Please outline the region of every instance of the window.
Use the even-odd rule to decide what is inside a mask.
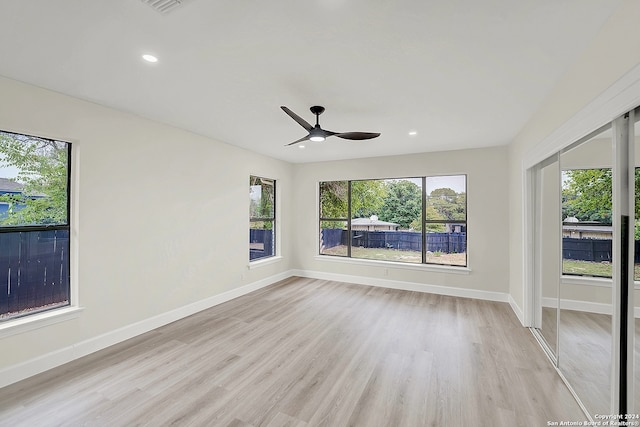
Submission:
[[[70,244],[69,236],[70,172],[71,144],[37,137],[0,131],[0,321],[36,313],[70,304],[69,252]]]
[[[467,228],[466,215],[466,175],[425,177],[426,202],[425,207],[425,223],[427,247],[426,257],[428,263],[466,266],[466,234]]]
[[[323,254],[341,256],[350,256],[348,241],[348,225],[349,199],[348,195],[349,189],[349,182],[345,181],[335,181],[331,182],[320,182],[320,253]]]
[[[275,180],[271,179],[254,176],[250,176],[250,227],[249,250],[249,257],[250,261],[271,257],[275,255],[275,218],[276,184]]]
[[[466,175],[419,177],[411,178],[320,182],[319,191],[320,224],[319,231],[319,254],[355,258],[423,264],[437,264],[455,266],[466,266],[466,236],[467,232],[466,215]]]

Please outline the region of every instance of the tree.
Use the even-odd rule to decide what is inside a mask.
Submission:
[[[456,193],[452,188],[439,188],[434,190],[428,195],[427,202],[427,214],[429,213],[429,207],[431,207],[438,213],[441,218],[429,218],[429,214],[426,219],[442,219],[452,221],[458,220],[463,221],[466,219],[466,193]]]
[[[251,196],[250,213],[251,217],[256,218],[268,218],[273,217],[275,196],[273,179],[271,180],[254,176],[250,176],[250,198]]]
[[[0,219],[0,223],[4,225],[47,224],[67,223],[68,152],[66,143],[30,136],[0,132],[0,167],[14,167],[18,170],[16,181],[24,185],[22,195],[0,195],[0,201],[10,204],[7,216]]]
[[[606,223],[611,223],[612,219],[612,173],[611,169],[586,169],[580,170],[576,169],[564,172],[563,186],[562,191],[562,212],[563,218],[574,217],[581,221],[596,221]]]
[[[445,217],[440,214],[433,206],[427,206],[426,211],[426,220],[445,220]],[[428,232],[444,232],[446,229],[445,225],[441,223],[429,223],[425,225]],[[420,218],[417,218],[410,224],[410,228],[416,231],[422,231],[422,222]]]
[[[369,180],[365,181],[352,181],[352,191],[351,204],[352,218],[367,218],[373,215],[378,215],[384,205],[387,194],[387,190],[385,182],[381,180]]]
[[[414,221],[419,221],[421,217],[422,195],[420,187],[411,181],[403,180],[386,182],[387,193],[384,199],[384,204],[381,208],[379,218],[384,221],[393,222],[398,224],[405,229],[409,229]]]
[[[574,217],[581,221],[595,221],[606,223],[612,223],[612,169],[576,169],[563,172],[562,195],[562,218]],[[636,196],[635,211],[635,217],[640,219],[640,168],[635,169],[635,192]],[[640,240],[640,221],[636,220],[635,225],[636,240]]]
[[[370,216],[378,213],[384,203],[384,198],[386,194],[386,187],[384,181],[380,180],[368,180],[364,181],[352,181],[351,186],[351,204],[352,218],[370,217]],[[329,181],[320,183],[320,214],[322,218],[342,218],[346,219],[348,216],[348,181]],[[333,221],[322,221],[322,228],[341,228],[345,223]]]
[[[250,175],[250,210],[251,228],[256,229],[264,229],[273,230],[273,220],[268,220],[274,217],[275,191],[275,186],[273,180]],[[265,219],[262,221],[257,221],[254,219]]]
[[[348,215],[348,181],[328,181],[320,183],[320,218],[342,218],[346,219]],[[346,228],[345,222],[341,221],[323,221],[321,223],[321,229],[330,228]]]

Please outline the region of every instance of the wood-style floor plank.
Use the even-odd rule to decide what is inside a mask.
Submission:
[[[530,333],[520,325],[507,304],[311,279],[291,278],[0,390],[0,425],[21,426],[93,425],[98,426],[145,426],[166,425],[255,427],[260,426],[441,426],[445,425],[544,426],[549,421],[585,420],[583,414]]]

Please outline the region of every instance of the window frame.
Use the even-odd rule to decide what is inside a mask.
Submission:
[[[362,178],[346,180],[330,180],[318,182],[317,205],[318,219],[317,224],[318,228],[317,233],[317,256],[321,259],[328,259],[332,258],[343,262],[364,263],[381,263],[402,266],[411,269],[435,268],[454,269],[451,271],[469,271],[468,240],[468,173],[458,173],[456,174],[426,175],[419,176],[384,178]],[[353,258],[352,253],[353,240],[352,233],[352,183],[356,181],[374,181],[405,180],[420,179],[422,184],[421,191],[422,196],[421,215],[421,223],[422,227],[421,234],[421,262],[402,262],[391,260],[360,258]],[[464,206],[465,220],[426,220],[427,197],[426,180],[432,177],[449,177],[464,176],[464,187],[465,201]],[[465,265],[427,262],[427,237],[426,224],[437,224],[464,223],[466,228],[465,235]],[[329,182],[347,182],[347,218],[322,216],[322,184]],[[323,221],[346,222],[347,242],[347,255],[341,255],[322,253],[321,240]]]
[[[44,306],[38,307],[23,313],[12,315],[0,319],[0,336],[10,335],[18,331],[9,332],[9,328],[13,329],[17,326],[21,330],[28,330],[39,327],[37,324],[44,323],[49,324],[69,318],[75,317],[78,310],[76,295],[72,284],[73,278],[72,259],[75,255],[72,243],[73,238],[71,225],[72,205],[71,201],[73,189],[72,185],[73,143],[59,139],[44,137],[22,132],[0,130],[0,133],[19,135],[66,144],[66,152],[67,156],[66,167],[66,219],[65,223],[47,224],[28,224],[22,225],[0,226],[0,234],[17,233],[28,233],[44,231],[66,231],[68,235],[67,255],[65,260],[67,275],[66,290],[68,297],[68,303],[48,307]],[[64,317],[56,320],[60,316]]]
[[[276,258],[278,256],[278,252],[277,223],[276,219],[277,217],[277,204],[278,200],[277,195],[277,186],[275,178],[269,178],[259,175],[250,174],[250,187],[252,186],[251,183],[255,179],[270,181],[273,183],[273,213],[272,217],[252,217],[251,207],[249,210],[249,233],[251,233],[251,224],[258,222],[271,222],[272,226],[271,232],[272,236],[272,251],[271,255],[264,256],[251,259],[251,242],[249,237],[249,263],[253,264]]]
[[[423,218],[422,226],[423,234],[422,232],[423,242],[423,263],[431,265],[444,265],[454,267],[468,267],[468,205],[467,188],[468,174],[457,174],[453,175],[444,175],[422,176],[422,194],[423,198],[422,209],[422,220]],[[445,176],[460,176],[464,177],[465,198],[464,211],[465,220],[426,220],[426,212],[428,200],[427,189],[427,182],[428,178],[437,177],[442,177]],[[459,224],[464,222],[465,230],[465,266],[446,264],[430,263],[426,262],[426,228],[427,224]]]
[[[318,243],[318,255],[323,255],[334,256],[344,258],[352,258],[351,253],[351,233],[352,229],[351,220],[351,202],[352,180],[339,180],[337,181],[321,181],[318,185],[318,212],[319,216],[318,227],[319,225],[318,236],[319,240],[322,232],[322,222],[346,222],[348,235],[347,254],[345,255],[337,255],[321,254],[320,241]],[[347,217],[323,217],[322,212],[322,203],[321,199],[322,195],[322,190],[321,185],[325,182],[346,182],[347,188]]]

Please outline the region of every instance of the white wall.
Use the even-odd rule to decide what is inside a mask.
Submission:
[[[304,164],[296,165],[294,169],[296,212],[294,219],[295,230],[293,244],[296,249],[295,264],[304,271],[398,281],[416,284],[443,286],[485,292],[508,293],[508,263],[509,253],[507,233],[508,216],[507,191],[507,147],[454,151]],[[459,274],[396,268],[386,265],[376,266],[336,262],[315,259],[318,252],[317,194],[319,181],[355,179],[396,178],[429,175],[450,175],[467,173],[468,233],[468,259],[471,272],[467,274]]]
[[[78,318],[0,339],[0,370],[36,357],[60,351],[162,314],[291,270],[291,233],[289,227],[282,227],[282,261],[248,271],[249,174],[255,174],[276,179],[280,195],[279,218],[285,225],[292,217],[292,165],[135,116],[6,79],[0,77],[0,129],[60,139],[73,143],[76,196],[73,202],[78,214],[73,221],[73,231],[77,236],[78,263],[77,276],[72,278],[79,288],[79,301],[84,310]]]
[[[545,140],[582,112],[585,117],[596,117],[588,109],[600,94],[604,93],[631,71],[640,63],[636,54],[640,49],[640,28],[637,24],[640,19],[640,3],[636,0],[626,0],[607,22],[597,37],[566,74],[540,108],[509,147],[509,232],[511,247],[509,290],[516,303],[523,309],[525,302],[523,244],[525,240],[523,215],[524,193],[524,167],[529,163],[534,155],[545,151],[547,147],[543,146]],[[614,118],[613,114],[611,117],[600,117],[592,123],[577,123],[576,126],[590,128],[582,136]],[[602,105],[608,105],[606,100],[602,100]],[[636,105],[627,105],[630,109]]]

